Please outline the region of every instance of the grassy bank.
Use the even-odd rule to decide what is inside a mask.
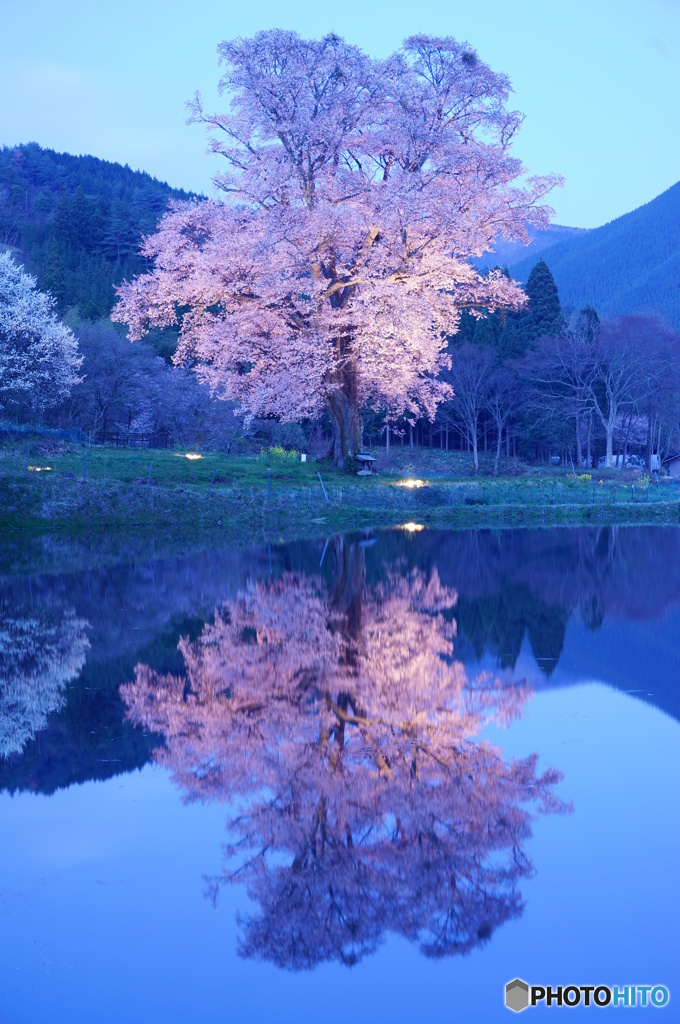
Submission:
[[[463,452],[397,451],[389,464],[382,455],[380,475],[364,478],[336,471],[327,463],[302,463],[297,459],[270,452],[257,458],[210,453],[187,453],[201,456],[190,460],[184,452],[98,446],[89,448],[64,442],[34,441],[29,452],[26,445],[7,441],[0,450],[0,535],[12,546],[43,535],[122,549],[133,535],[167,545],[197,542],[221,533],[235,543],[259,542],[383,525],[447,526],[451,528],[593,523],[679,523],[680,488],[672,482],[654,483],[615,471],[579,476],[506,463],[503,476],[472,476],[471,460]],[[421,485],[409,488],[402,483],[415,477]]]

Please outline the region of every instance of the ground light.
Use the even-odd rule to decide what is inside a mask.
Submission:
[[[428,486],[428,482],[420,479],[407,478],[407,479],[395,482],[395,486],[405,487],[411,489],[424,487]]]
[[[47,466],[43,467],[29,465],[27,470],[34,472],[42,472],[51,471],[52,467]]]
[[[203,458],[203,456],[197,453],[174,453],[176,457],[185,458],[192,461],[198,460]]]
[[[424,525],[412,522],[399,525],[398,529],[406,531],[410,533],[420,532],[424,529]]]

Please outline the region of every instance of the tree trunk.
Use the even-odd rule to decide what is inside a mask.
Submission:
[[[477,422],[475,422],[472,432],[473,457],[474,469],[475,474],[477,474],[479,470],[478,449],[478,437]]]
[[[652,411],[651,407],[648,411],[648,415],[647,436],[645,458],[645,467],[647,474],[651,473],[651,462],[653,443],[653,433],[654,429],[652,415]]]
[[[625,469],[627,457],[629,437],[631,428],[632,420],[632,413],[629,415],[627,429],[623,446],[622,465],[622,470]]]
[[[412,425],[409,425],[410,448],[412,451],[414,447],[413,427]]]
[[[388,423],[386,426],[386,453],[389,457],[390,451],[390,428]]]
[[[605,464],[607,468],[611,468],[613,460],[613,440],[614,420],[608,419],[606,426],[606,455]]]
[[[362,451],[362,439],[363,427],[361,414],[357,400],[352,398],[343,390],[336,390],[329,395],[326,402],[333,431],[333,460],[336,467],[345,468],[358,452]]]
[[[577,462],[580,472],[582,461],[581,428],[580,416],[576,415],[576,450]]]
[[[496,450],[494,466],[494,476],[498,476],[498,467],[502,444],[502,427],[498,431]]]
[[[445,427],[446,431],[446,450],[448,453],[449,449],[449,426],[448,421],[447,419]]]
[[[333,587],[331,593],[331,605],[334,611],[344,619],[341,629],[354,641],[361,637],[362,604],[363,589],[365,581],[365,567],[364,552],[357,543],[350,543],[342,535],[338,535],[333,542],[335,561],[335,569]]]

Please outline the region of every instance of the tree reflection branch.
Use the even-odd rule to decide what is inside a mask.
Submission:
[[[473,681],[453,655],[454,621],[455,592],[441,585],[437,572],[390,573],[373,589],[366,586],[363,549],[338,537],[334,543],[336,575],[329,595],[320,579],[294,573],[264,583],[254,582],[218,610],[197,641],[180,641],[187,676],[161,675],[139,664],[134,683],[121,688],[132,721],[165,736],[165,746],[156,752],[157,761],[170,769],[188,800],[226,800],[232,805],[224,874],[207,884],[213,901],[223,884],[243,882],[255,909],[240,919],[240,953],[293,969],[309,968],[329,959],[352,965],[376,949],[387,931],[401,934],[432,958],[467,951],[488,939],[498,925],[522,912],[519,882],[534,870],[524,849],[533,813],[565,810],[555,793],[559,772],[536,773],[537,756],[508,762],[479,734],[487,721],[507,722],[519,714],[529,690],[483,674]]]

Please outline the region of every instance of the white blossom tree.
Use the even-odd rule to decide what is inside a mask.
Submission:
[[[27,274],[12,258],[9,253],[0,253],[0,407],[12,402],[29,406],[38,411],[57,405],[70,395],[71,390],[80,380],[78,373],[82,360],[79,354],[77,341],[70,329],[60,321],[55,311],[55,301],[50,295],[37,290],[35,278]]]

